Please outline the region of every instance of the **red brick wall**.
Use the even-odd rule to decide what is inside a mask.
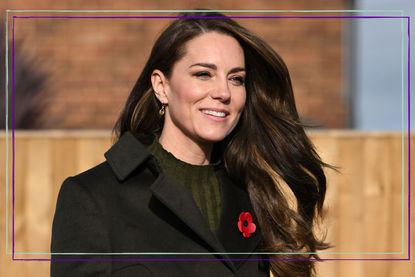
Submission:
[[[37,63],[34,69],[45,73],[47,81],[42,95],[47,103],[43,116],[43,127],[48,128],[112,128],[115,121],[148,56],[155,39],[170,20],[166,19],[28,19],[16,18],[15,23],[15,37],[20,45],[21,54],[36,58]],[[291,73],[298,108],[301,116],[309,122],[326,127],[344,127],[346,123],[346,104],[343,91],[342,60],[346,46],[344,21],[337,19],[240,19],[239,22],[262,37],[283,57]],[[174,6],[160,1],[69,1],[70,4],[52,0],[22,1],[10,1],[0,4],[0,8],[17,9],[190,9],[194,7],[204,7],[214,9],[277,9],[281,10],[294,9],[349,9],[347,0],[319,1],[256,1],[251,4],[226,0],[220,1],[176,1]],[[292,13],[288,15],[315,15],[317,14]],[[49,15],[58,15],[58,13],[45,13]]]

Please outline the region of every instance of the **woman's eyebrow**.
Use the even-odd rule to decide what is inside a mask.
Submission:
[[[233,73],[245,71],[245,68],[243,67],[236,67],[232,69],[228,72],[230,73]]]
[[[207,63],[196,63],[188,67],[190,68],[196,66],[200,66],[209,68],[215,70],[217,70],[217,66],[215,64]],[[228,72],[230,73],[234,73],[238,72],[245,71],[245,68],[243,67],[235,67]]]

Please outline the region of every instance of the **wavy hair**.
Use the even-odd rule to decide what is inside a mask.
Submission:
[[[186,42],[205,33],[213,31],[231,36],[239,42],[244,52],[246,71],[246,103],[238,123],[232,132],[222,141],[215,144],[212,153],[212,159],[221,158],[229,175],[233,180],[247,189],[261,228],[264,241],[261,250],[268,252],[278,252],[277,258],[270,261],[270,269],[275,276],[315,276],[314,261],[319,259],[316,251],[328,248],[327,244],[314,233],[315,221],[322,218],[322,208],[326,191],[326,180],[323,168],[331,166],[323,162],[317,154],[300,121],[296,108],[290,76],[287,68],[281,57],[263,40],[230,18],[216,12],[205,12],[181,13],[180,18],[174,21],[163,31],[154,44],[149,58],[130,95],[113,130],[117,139],[127,130],[140,135],[160,135],[163,125],[163,118],[157,113],[161,105],[158,101],[152,88],[151,75],[154,69],[158,69],[170,78],[174,64],[184,56]]]

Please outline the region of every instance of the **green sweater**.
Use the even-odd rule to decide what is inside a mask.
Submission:
[[[221,207],[220,192],[219,183],[216,174],[217,171],[221,162],[219,160],[216,164],[202,165],[193,165],[177,159],[174,155],[164,149],[158,141],[158,137],[156,137],[151,145],[148,146],[148,150],[156,157],[165,173],[167,175],[174,178],[190,190],[196,203],[209,226],[212,232],[216,232],[218,227]]]

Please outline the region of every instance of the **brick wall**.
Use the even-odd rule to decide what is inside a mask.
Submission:
[[[19,54],[33,58],[36,62],[30,68],[45,75],[45,85],[42,97],[46,103],[42,117],[42,128],[112,128],[117,117],[150,52],[152,46],[158,35],[170,20],[166,19],[31,19],[15,18],[15,36]],[[236,20],[262,37],[282,56],[290,70],[299,112],[306,122],[326,127],[346,127],[347,110],[343,88],[344,81],[342,60],[347,42],[343,39],[345,30],[345,21],[338,19],[281,19],[242,19]],[[277,9],[281,10],[294,9],[348,9],[348,0],[316,1],[256,1],[252,4],[245,3],[236,5],[233,1],[176,1],[174,5],[166,5],[164,1],[92,1],[70,1],[66,4],[52,0],[39,0],[35,3],[26,1],[10,1],[0,4],[0,8],[17,9],[190,9],[194,7],[204,7],[214,9]],[[16,70],[25,65],[16,62]],[[16,102],[16,110],[24,106]],[[307,15],[298,12],[289,15]],[[48,15],[59,15],[56,13],[44,13]]]

